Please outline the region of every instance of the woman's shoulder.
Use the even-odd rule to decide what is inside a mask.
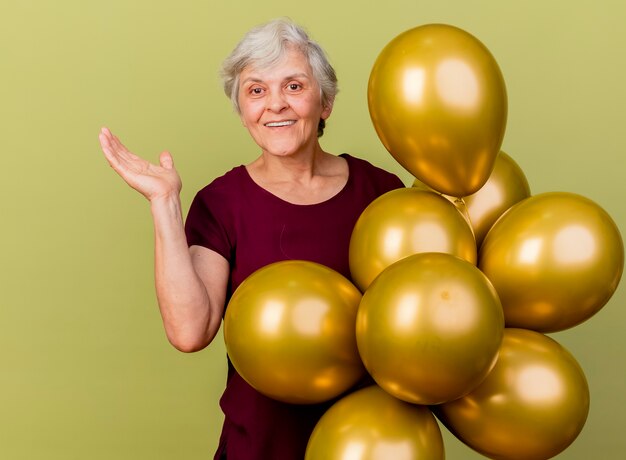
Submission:
[[[241,165],[233,168],[222,175],[215,178],[208,184],[199,190],[197,194],[201,196],[218,196],[222,195],[227,196],[232,195],[234,191],[240,190],[241,187],[246,178],[245,171],[245,166]]]
[[[347,153],[339,155],[347,160],[350,170],[350,174],[353,180],[360,182],[364,182],[373,185],[380,185],[385,188],[391,189],[404,187],[403,183],[398,176],[381,168],[362,158],[357,157]]]

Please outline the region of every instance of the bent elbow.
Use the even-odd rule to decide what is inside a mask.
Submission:
[[[178,350],[185,353],[191,353],[199,351],[205,348],[209,345],[210,341],[204,340],[198,338],[186,337],[175,337],[168,335],[168,339],[171,345]]]

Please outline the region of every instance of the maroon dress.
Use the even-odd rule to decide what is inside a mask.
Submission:
[[[350,236],[357,219],[370,202],[388,191],[405,186],[398,177],[348,154],[341,154],[348,161],[349,179],[343,189],[327,201],[310,205],[298,205],[289,203],[268,192],[253,181],[244,166],[236,167],[198,192],[191,206],[185,225],[188,244],[206,247],[220,254],[229,261],[231,270],[228,285],[227,300],[243,280],[256,270],[271,263],[283,260],[308,260],[328,266],[350,279],[348,252]],[[252,388],[234,369],[229,360],[227,385],[219,404],[226,415],[215,459],[219,459],[225,452],[227,460],[302,460],[310,433],[318,420],[331,403],[308,405],[296,405],[279,402],[264,396]]]

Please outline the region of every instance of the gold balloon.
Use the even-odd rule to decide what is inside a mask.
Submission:
[[[487,233],[499,217],[513,205],[530,196],[530,190],[528,182],[521,168],[511,157],[501,150],[496,159],[494,168],[488,180],[479,191],[460,200],[454,197],[443,195],[454,204],[469,222],[474,232],[477,246],[480,247]],[[431,189],[416,178],[412,186],[422,190]]]
[[[370,204],[362,213],[353,229],[349,249],[349,260],[351,275],[356,285],[364,292],[380,272],[393,263],[403,258],[414,254],[428,252],[441,252],[456,255],[475,265],[477,256],[476,244],[471,228],[451,203],[436,193],[421,191],[414,188],[405,188],[391,191],[381,196]]]
[[[480,190],[473,194],[463,198],[467,209],[478,247],[480,247],[487,233],[500,216],[515,204],[530,196],[530,188],[527,180],[521,168],[511,157],[501,150],[496,159],[494,168],[489,178]]]
[[[475,388],[485,377],[494,365],[503,334],[504,320],[501,306],[495,291],[485,276],[472,264],[452,255],[440,253],[424,253],[405,258],[385,269],[372,284],[362,298],[357,315],[357,344],[363,363],[378,385],[394,396],[406,402],[428,405],[438,404],[458,398]]]
[[[589,318],[603,307],[615,291],[622,274],[624,262],[624,248],[618,228],[609,215],[593,201],[576,194],[561,192],[552,192],[534,196],[517,204],[498,220],[487,235],[480,250],[479,267],[491,281],[499,294],[504,310],[507,327],[517,327],[544,332],[560,331],[577,325]]]
[[[302,404],[322,402],[337,396],[355,384],[365,373],[356,348],[355,333],[355,319],[361,295],[357,288],[340,274],[322,265],[305,261],[284,261],[271,264],[256,271],[239,286],[229,302],[224,321],[224,337],[228,354],[234,367],[249,384],[260,392],[272,398],[286,402]]]
[[[430,24],[411,29],[394,38],[380,53],[371,72],[368,87],[368,102],[371,118],[379,137],[386,148],[399,163],[416,177],[437,191],[456,197],[463,197],[478,191],[489,177],[504,136],[507,113],[507,100],[505,83],[497,63],[487,48],[475,37],[459,28],[442,24]]]
[[[572,355],[554,340],[537,332],[521,329],[505,329],[504,337],[496,366],[481,385],[461,399],[447,403],[435,408],[436,415],[456,437],[475,450],[492,459],[505,460],[548,459],[558,454],[571,444],[582,430],[589,410],[589,390],[583,371]]]
[[[351,394],[338,401],[322,416],[310,437],[304,460],[444,460],[444,446],[440,430],[436,420],[428,408],[409,404],[392,397],[377,386],[371,386]]]

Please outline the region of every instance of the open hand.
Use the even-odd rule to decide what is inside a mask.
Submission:
[[[102,128],[99,137],[102,150],[111,167],[122,177],[127,184],[150,200],[174,194],[178,195],[182,187],[181,179],[175,168],[171,154],[165,151],[160,154],[159,165],[153,164],[130,152],[108,128]]]

